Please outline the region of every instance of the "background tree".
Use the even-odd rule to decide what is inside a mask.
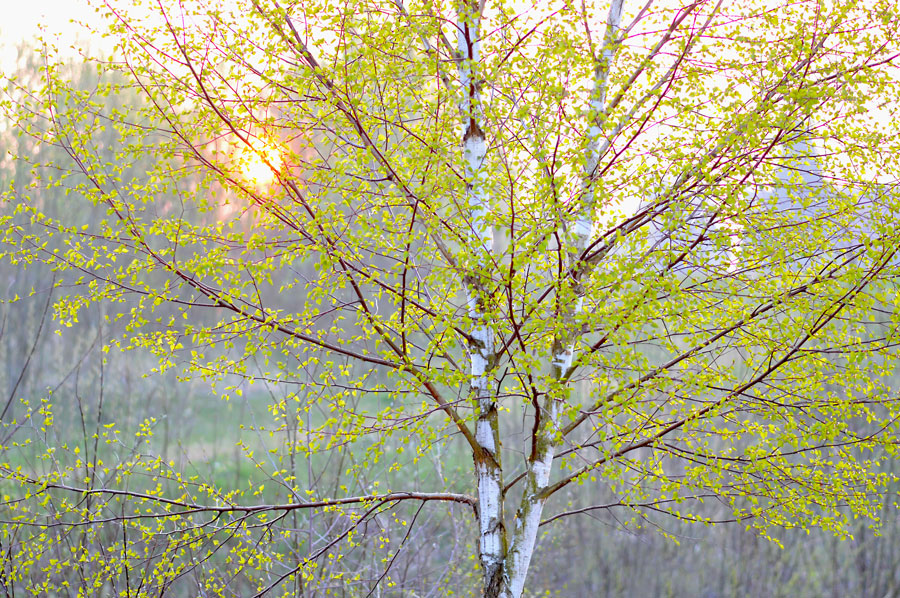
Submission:
[[[151,10],[111,3],[103,8],[118,51],[99,70],[122,75],[142,99],[107,113],[93,95],[75,92],[52,62],[40,87],[14,89],[8,118],[23,133],[66,150],[67,160],[52,159],[29,188],[13,187],[4,241],[13,264],[41,261],[89,288],[56,303],[56,316],[66,324],[95,301],[123,332],[106,346],[151,351],[160,359],[153,376],[178,367],[182,378],[208,380],[230,400],[261,386],[269,393],[267,420],[242,418],[257,436],[239,445],[252,469],[227,480],[200,474],[157,452],[153,420],[140,422],[127,452],[115,425],[100,431],[90,460],[61,452],[51,438],[29,468],[17,464],[23,442],[8,447],[8,571],[3,584],[52,585],[70,558],[84,563],[80,584],[133,595],[194,591],[225,595],[389,592],[408,581],[396,563],[408,543],[427,556],[414,525],[446,503],[445,513],[470,513],[484,596],[522,596],[541,525],[579,514],[613,513],[627,528],[659,524],[661,514],[690,522],[749,521],[767,536],[778,529],[821,527],[842,537],[858,516],[877,522],[896,442],[894,278],[897,274],[896,105],[897,9],[892,4],[756,3],[624,6],[563,2],[531,9],[504,2],[309,2],[289,8],[258,0],[244,13],[210,3],[162,2]],[[85,224],[43,212],[35,189],[67,188],[105,212]],[[418,564],[417,588],[463,585],[464,572],[428,569],[449,551],[434,545],[434,557]],[[44,558],[48,530],[86,530],[67,558]],[[46,432],[52,410],[48,401],[32,430]],[[470,479],[445,474],[471,460]],[[111,145],[97,146],[98,134],[115,130]]]

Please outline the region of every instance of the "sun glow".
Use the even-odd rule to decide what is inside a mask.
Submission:
[[[252,139],[249,145],[245,144],[237,151],[237,160],[241,174],[244,179],[257,185],[266,185],[272,183],[283,166],[283,158],[278,148],[266,143],[259,139]]]

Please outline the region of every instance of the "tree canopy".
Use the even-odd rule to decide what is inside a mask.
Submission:
[[[259,432],[257,445],[239,447],[253,472],[222,480],[165,457],[154,443],[158,422],[145,419],[128,439],[119,424],[96,418],[90,444],[69,446],[51,432],[58,396],[17,406],[4,421],[4,585],[33,589],[59,584],[70,563],[81,563],[83,587],[131,596],[162,595],[192,577],[210,595],[317,595],[342,586],[349,596],[389,590],[398,552],[428,541],[414,534],[417,519],[442,509],[472,531],[483,596],[522,597],[540,526],[572,516],[614,511],[626,527],[660,514],[696,523],[745,522],[777,541],[777,529],[822,527],[842,536],[859,516],[877,525],[897,446],[898,218],[898,9],[894,2],[568,2],[325,0],[296,4],[162,1],[107,2],[97,29],[117,40],[113,56],[88,62],[93,79],[77,82],[48,45],[41,81],[12,80],[5,99],[6,133],[18,135],[15,173],[3,212],[3,252],[8,264],[52,270],[55,320],[65,329],[101,305],[104,353],[155,354],[150,381],[212,386],[228,402],[266,402],[267,421],[239,422]],[[49,556],[53,538],[67,538],[68,556]]]

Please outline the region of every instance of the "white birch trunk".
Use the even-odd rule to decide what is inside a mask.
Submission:
[[[464,282],[472,327],[469,348],[471,369],[470,393],[477,415],[475,434],[478,450],[475,460],[480,535],[479,550],[486,598],[521,598],[535,545],[558,439],[556,433],[559,424],[560,406],[558,397],[548,397],[536,417],[541,418],[536,430],[535,449],[528,461],[524,492],[516,517],[510,546],[508,550],[505,530],[497,403],[491,387],[491,373],[496,361],[494,335],[485,306],[485,286],[480,273],[474,271]],[[486,149],[478,67],[480,58],[480,16],[478,0],[470,1],[460,7],[458,22],[458,68],[461,92],[459,109],[463,119],[462,150],[465,161],[466,199],[470,219],[472,247],[487,262],[493,250],[493,230],[488,218],[490,207],[482,176]],[[573,268],[593,235],[593,183],[598,162],[609,72],[615,50],[614,43],[620,24],[623,0],[612,0],[604,45],[595,73],[595,84],[590,99],[590,115],[583,193],[575,219],[567,225],[569,266]],[[583,294],[580,284],[576,282],[574,290],[577,300],[563,316],[567,328],[554,340],[550,366],[552,377],[562,379],[572,364],[577,333],[575,319],[581,309]]]
[[[509,550],[504,563],[504,586],[501,595],[505,598],[520,598],[524,589],[525,581],[535,546],[550,477],[554,455],[560,440],[557,436],[560,412],[560,403],[557,397],[548,396],[536,417],[541,418],[536,430],[535,449],[528,464],[524,491],[516,517]],[[613,0],[610,8],[602,53],[595,70],[595,80],[589,103],[590,121],[588,128],[584,180],[579,213],[567,227],[569,267],[575,269],[578,260],[594,234],[594,200],[593,183],[600,157],[599,151],[604,123],[604,114],[609,75],[615,51],[616,37],[620,28],[623,0]],[[550,367],[552,379],[561,380],[572,365],[578,331],[575,320],[582,308],[584,292],[580,282],[576,281],[573,290],[577,300],[563,316],[566,325],[564,331],[554,339]]]
[[[480,540],[479,553],[483,574],[485,596],[500,595],[506,542],[503,518],[502,474],[500,456],[497,404],[490,383],[495,357],[494,333],[483,306],[485,285],[476,271],[464,281],[472,327],[469,348],[471,369],[470,392],[477,415],[475,437],[480,454],[474,455],[478,502]],[[476,262],[487,264],[493,249],[493,230],[488,220],[489,203],[482,177],[486,152],[485,136],[481,127],[482,113],[478,67],[480,56],[480,17],[477,1],[461,8],[458,27],[458,53],[461,96],[459,109],[463,119],[462,149],[465,162],[466,196],[471,230],[472,250],[481,254]]]

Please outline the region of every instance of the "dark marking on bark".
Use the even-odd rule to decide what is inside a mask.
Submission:
[[[500,596],[503,585],[503,561],[501,561],[489,572],[485,572],[485,579],[484,598],[496,598]]]
[[[529,461],[532,462],[536,460],[537,456],[537,440],[542,417],[542,411],[539,400],[539,395],[535,388],[532,397],[532,402],[535,412],[532,433],[531,452],[529,457]]]
[[[463,144],[471,138],[485,139],[485,135],[474,116],[470,115],[469,117],[468,126],[467,126],[463,136]]]

